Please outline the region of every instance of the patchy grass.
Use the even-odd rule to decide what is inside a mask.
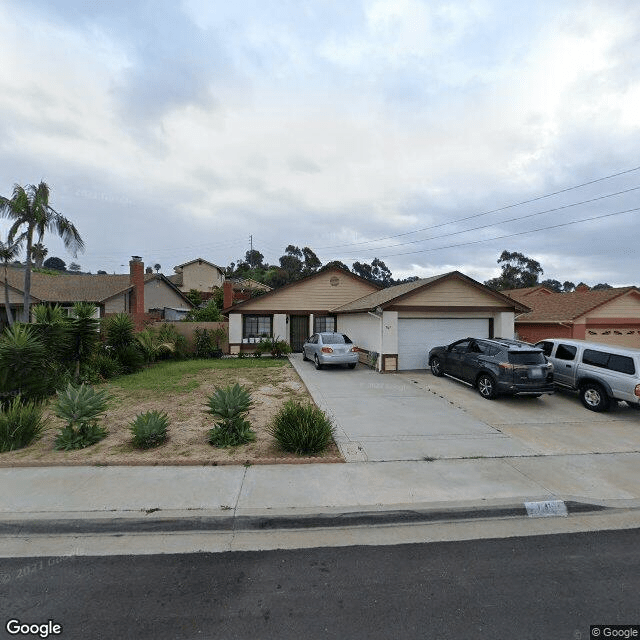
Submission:
[[[106,391],[112,397],[105,415],[100,422],[108,431],[107,437],[98,444],[78,451],[61,452],[53,449],[54,438],[63,423],[52,414],[53,401],[45,413],[50,419],[41,439],[23,450],[0,454],[0,466],[63,464],[116,465],[139,464],[157,465],[186,464],[250,464],[267,461],[275,463],[299,459],[297,455],[282,453],[269,430],[269,425],[286,401],[312,402],[306,389],[288,360],[247,359],[192,360],[175,362],[169,361],[158,363],[138,373],[114,379],[97,387]],[[256,433],[256,442],[226,450],[216,449],[207,442],[207,435],[213,424],[213,417],[207,413],[207,399],[219,388],[237,383],[250,389],[254,404],[247,417]],[[161,411],[167,414],[170,423],[166,442],[150,450],[138,450],[133,446],[130,425],[137,415],[147,411]],[[328,451],[316,461],[341,459],[337,447],[333,443]]]

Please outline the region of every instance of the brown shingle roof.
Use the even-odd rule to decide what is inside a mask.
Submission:
[[[423,287],[427,287],[436,282],[450,278],[460,279],[487,292],[495,297],[511,303],[516,309],[521,310],[528,309],[525,305],[489,288],[457,271],[447,273],[389,287],[370,294],[364,297],[332,310],[337,313],[345,313],[367,311],[389,304]]]
[[[532,295],[526,296],[526,303],[533,311],[517,317],[515,322],[569,322],[610,301],[631,291],[640,292],[637,287],[623,287],[608,289],[583,291],[567,293],[552,293],[544,296]],[[515,299],[519,299],[518,290],[514,290],[509,293]]]
[[[99,303],[119,293],[129,290],[131,287],[129,275],[114,275],[68,274],[62,273],[54,275],[32,272],[31,277],[31,294],[34,299],[45,302],[66,302],[85,301]],[[9,268],[7,276],[9,284],[22,292],[24,288],[24,269]]]

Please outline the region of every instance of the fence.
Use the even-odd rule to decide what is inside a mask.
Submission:
[[[188,347],[189,351],[194,351],[194,338],[196,329],[206,329],[210,331],[220,328],[224,329],[226,333],[226,338],[219,344],[224,354],[229,354],[228,333],[228,322],[174,322],[160,321],[154,323],[152,326],[157,329],[167,324],[172,324],[175,328],[178,334],[185,336],[188,342]]]

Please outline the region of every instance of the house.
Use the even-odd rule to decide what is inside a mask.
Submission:
[[[634,286],[606,289],[592,290],[583,285],[572,293],[556,293],[541,286],[522,289],[516,289],[502,292],[515,300],[529,307],[531,311],[518,315],[515,319],[515,329],[520,339],[534,343],[546,338],[564,338],[583,339],[615,345],[640,348],[640,289]]]
[[[428,352],[431,347],[469,336],[486,337],[514,337],[514,314],[529,311],[527,306],[491,289],[457,271],[383,289],[355,275],[337,268],[324,270],[293,283],[225,309],[229,317],[230,348],[232,353],[252,349],[251,342],[263,334],[285,338],[295,351],[300,351],[305,338],[316,331],[335,330],[345,332],[362,351],[362,359],[374,364],[379,371],[426,369]]]
[[[187,293],[193,289],[201,293],[203,299],[207,299],[212,296],[215,290],[222,287],[225,280],[224,269],[202,258],[198,258],[174,267],[175,274],[167,277],[181,292]]]
[[[69,311],[75,302],[86,301],[94,304],[98,307],[97,316],[102,317],[111,314],[122,312],[130,313],[134,318],[137,326],[142,326],[151,319],[150,311],[167,307],[192,309],[192,304],[163,274],[144,273],[144,265],[140,257],[134,256],[130,262],[130,273],[119,275],[72,274],[63,272],[52,274],[35,271],[31,273],[31,305],[42,303],[58,304]],[[22,312],[24,277],[24,268],[8,268],[8,277],[10,296],[10,304],[15,317]],[[0,303],[1,314],[0,320],[6,320],[4,294]]]

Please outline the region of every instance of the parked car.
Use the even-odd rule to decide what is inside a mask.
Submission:
[[[354,369],[359,359],[358,349],[352,342],[347,335],[337,332],[320,332],[314,334],[305,341],[302,352],[304,361],[312,360],[314,362],[316,369],[321,369],[325,365],[341,365],[346,364],[349,368]]]
[[[550,362],[554,365],[555,375],[554,383],[560,386],[579,391],[581,401],[587,409],[598,412],[608,410],[612,401],[623,400],[636,409],[640,408],[640,350],[578,340],[548,339],[540,342],[535,345],[541,348]]]
[[[541,396],[554,393],[553,376],[553,365],[547,362],[541,349],[530,344],[506,339],[486,339],[466,338],[455,342],[447,346],[441,346],[430,349],[428,361],[433,375],[438,376],[448,375],[476,387],[482,397],[490,400],[500,394]]]

